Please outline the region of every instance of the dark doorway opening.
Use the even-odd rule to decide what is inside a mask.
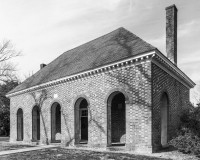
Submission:
[[[33,110],[32,111],[32,141],[36,141],[40,140],[40,110],[38,106],[34,106]]]
[[[163,93],[162,97],[161,98],[161,143],[162,147],[163,147],[167,146],[168,142],[168,110],[169,102],[167,93]]]
[[[88,141],[88,104],[86,100],[87,99],[81,98],[79,98],[76,103],[75,106],[75,138],[76,136],[75,140],[75,144],[76,143],[86,144]]]
[[[119,92],[115,92],[111,94],[108,99],[108,111],[107,115],[108,135],[108,146],[113,146],[117,145],[122,146],[120,145],[125,145],[126,139],[126,117],[125,97],[123,93]]]
[[[51,141],[54,143],[60,143],[61,141],[61,108],[59,103],[56,102],[52,105],[51,110]]]
[[[22,141],[23,139],[23,112],[21,108],[19,110],[18,108],[17,115],[17,141]]]

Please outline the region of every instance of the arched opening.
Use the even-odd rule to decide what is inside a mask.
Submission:
[[[61,141],[61,107],[59,103],[55,102],[55,104],[54,102],[51,108],[51,141],[55,143],[60,143]]]
[[[124,94],[118,91],[117,91],[115,92],[114,92],[109,96],[107,104],[108,105],[107,110],[107,128],[108,146],[110,145],[125,144],[126,140],[126,115],[125,98]]]
[[[40,110],[38,106],[34,106],[32,112],[32,141],[35,141],[40,140]]]
[[[22,141],[23,139],[23,112],[21,108],[19,110],[18,108],[17,115],[17,139],[18,141]]]
[[[87,143],[88,141],[88,104],[87,100],[83,98],[80,98],[76,101],[75,106],[75,142],[76,144],[81,143]]]
[[[161,99],[161,144],[163,147],[167,145],[168,139],[167,132],[168,134],[168,110],[169,102],[167,93],[163,93]]]

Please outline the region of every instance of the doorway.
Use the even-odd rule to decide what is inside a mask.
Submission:
[[[167,135],[168,131],[168,110],[169,102],[167,93],[163,93],[162,97],[161,98],[161,144],[163,147],[167,145],[168,139],[168,133]]]
[[[19,110],[18,108],[17,115],[17,141],[22,141],[23,139],[23,112],[21,108]]]
[[[55,143],[60,143],[61,141],[61,136],[60,138],[61,134],[61,107],[59,103],[55,102],[55,104],[54,102],[51,108],[51,141]]]
[[[88,105],[87,100],[83,98],[79,98],[75,104],[75,138],[76,136],[75,140],[75,143],[83,143],[83,144],[88,142]]]
[[[113,145],[120,145],[125,144],[126,138],[125,140],[126,130],[126,116],[125,112],[126,112],[125,102],[125,98],[124,94],[118,91],[117,91],[115,92],[114,92],[109,96],[107,104],[108,105],[107,110],[107,122],[108,146]]]
[[[37,141],[40,140],[40,111],[38,106],[34,106],[33,110],[32,111],[32,139],[33,141]]]

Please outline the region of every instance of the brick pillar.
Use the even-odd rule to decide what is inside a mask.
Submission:
[[[111,104],[108,104],[107,109],[107,145],[110,146],[111,146],[112,142],[111,144],[111,133],[112,135],[111,130]]]
[[[129,110],[130,106],[130,102],[129,104],[126,100],[125,103],[126,115],[125,113],[126,117],[126,143],[125,141],[126,149],[129,150],[130,150],[130,142],[131,144],[130,139],[130,108]]]
[[[176,66],[177,64],[177,11],[178,11],[175,5],[170,5],[172,6],[166,7],[166,50],[168,59],[174,63]]]

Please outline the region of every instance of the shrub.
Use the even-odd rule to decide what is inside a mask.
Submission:
[[[198,107],[191,110],[192,111],[185,112],[181,115],[180,119],[181,123],[179,128],[177,132],[177,136],[170,141],[169,144],[175,147],[180,151],[186,153],[200,154],[200,107]]]

